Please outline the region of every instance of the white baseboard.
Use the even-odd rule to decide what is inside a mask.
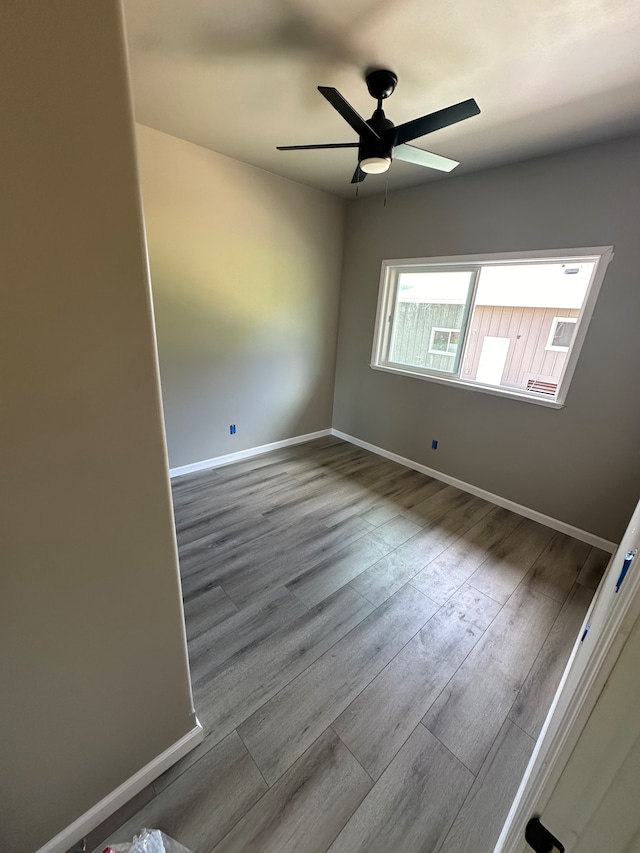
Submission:
[[[613,553],[617,547],[615,543],[532,509],[473,485],[374,445],[333,428],[330,433],[341,439],[381,456],[446,483],[530,519],[601,549]]]
[[[159,755],[40,848],[36,853],[63,853],[98,826],[108,817],[200,743],[204,736],[202,725],[196,720],[196,726],[179,740]]]
[[[203,470],[215,468],[275,450],[309,441],[332,434],[332,430],[328,428],[315,432],[286,439],[228,454],[170,469],[170,475],[172,479],[183,475]]]

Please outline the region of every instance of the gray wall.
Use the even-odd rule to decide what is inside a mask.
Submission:
[[[118,3],[70,0],[52,5],[31,0],[10,0],[0,5],[0,102],[2,106],[2,162],[0,279],[2,291],[0,318],[2,408],[0,414],[1,481],[0,670],[0,849],[14,853],[32,853],[191,729],[193,722],[150,302]]]
[[[466,176],[452,177],[392,194],[385,208],[379,196],[357,199],[348,205],[333,427],[593,533],[617,541],[637,501],[640,479],[640,402],[638,368],[640,361],[640,139],[634,137]],[[381,264],[382,259],[611,245],[615,248],[564,409],[557,410],[372,370],[369,366]],[[439,439],[438,451],[430,450],[431,439]]]
[[[331,427],[336,343],[345,202],[141,125],[137,138],[151,270],[170,463],[174,467]],[[228,425],[236,423],[237,433],[231,437]]]

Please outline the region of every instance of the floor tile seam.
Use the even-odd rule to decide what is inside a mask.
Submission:
[[[413,578],[408,581],[407,581],[406,585],[410,585],[415,591],[422,592],[413,582],[417,576],[414,576]],[[443,605],[447,603],[446,601],[442,604],[438,603],[440,602],[434,602],[440,607],[445,606]],[[421,593],[424,594],[426,593]],[[448,598],[447,601],[449,600]]]
[[[235,600],[232,593],[226,589],[223,583],[226,584],[234,578],[231,574],[228,579],[223,578],[215,583],[219,586],[236,607],[241,611],[259,599],[260,596],[279,586],[286,588],[290,592],[294,592],[288,589],[288,585],[308,571],[318,568],[320,563],[314,563],[300,575],[293,576],[284,583],[281,580],[262,590],[252,601],[250,597],[243,607]],[[353,540],[349,543],[351,546],[370,531],[365,531],[356,539]],[[252,564],[252,568],[257,568],[257,561],[256,564]],[[320,558],[320,562],[324,559],[328,559],[329,557]],[[307,604],[307,609],[311,609]],[[274,558],[274,564],[277,562]],[[332,554],[328,556],[334,556]]]
[[[535,736],[526,730],[510,716],[512,708],[509,712],[507,715],[507,720],[514,726],[533,743],[534,748],[540,736]]]
[[[337,557],[345,550],[358,542],[367,535],[373,531],[369,530],[364,530],[346,545],[338,551],[326,555],[321,555],[318,560],[306,568],[299,574],[294,576],[285,583],[281,585],[288,589],[288,585],[302,577],[306,574],[315,570],[319,569],[324,561]],[[230,592],[226,594],[231,598]],[[292,589],[288,591],[294,592]],[[330,530],[333,528],[327,528]]]
[[[193,642],[209,632],[212,631],[226,623],[230,619],[242,611],[229,599],[229,601],[236,609],[223,618],[220,622],[214,624],[207,628],[205,628],[198,633],[187,637],[188,644]],[[185,611],[185,623],[190,620],[194,616],[188,617]],[[226,598],[230,598],[229,597],[220,586],[220,588]],[[193,599],[190,599],[189,602],[190,604]],[[184,607],[184,608],[186,612],[186,607]]]
[[[419,571],[421,571],[429,566],[433,562],[445,553],[449,548],[458,543],[461,538],[471,529],[469,526],[464,526],[456,537],[449,542],[441,551],[429,558]]]
[[[332,495],[327,493],[326,497],[318,495],[308,500],[313,500],[320,501],[320,506],[312,506],[302,507],[302,501],[293,501],[289,504],[283,505],[278,505],[261,513],[260,516],[273,525],[277,529],[282,529],[287,527],[290,523],[290,514],[295,514],[296,521],[306,522],[310,520],[314,520],[328,527],[325,519],[335,513],[348,508],[349,504],[347,501],[344,507],[336,509],[330,507]],[[279,513],[287,516],[279,522],[266,513]],[[299,515],[295,512],[298,508],[300,512]],[[323,509],[327,509],[326,513],[322,512]]]
[[[191,493],[188,497],[173,495],[176,505],[176,512],[179,518],[182,513],[188,514],[189,509],[203,505],[200,511],[215,516],[248,508],[257,491],[268,489],[270,495],[283,491],[290,482],[290,478],[280,474],[265,478],[263,468],[260,473],[253,481],[242,484],[234,483],[233,479],[219,480]]]
[[[241,607],[239,603],[236,602],[228,590],[225,589],[222,582],[218,582],[218,584],[225,594],[229,597],[233,604],[237,607],[239,612],[245,608]],[[246,604],[245,606],[250,606],[250,604]],[[227,583],[226,579],[224,582]]]
[[[506,602],[504,604],[497,599],[492,596],[484,590],[478,587],[473,584],[473,575],[471,575],[469,579],[464,583],[466,583],[475,590],[488,598],[498,604],[502,610],[502,608]]]
[[[376,610],[381,606],[384,602],[378,605],[373,602],[362,592],[358,590],[353,587],[352,582],[357,579],[361,575],[358,575],[346,584],[343,586],[349,586],[353,591],[357,593],[361,596]],[[387,598],[385,601],[389,599]]]
[[[425,569],[438,559],[442,557],[468,533],[478,524],[483,521],[484,517],[473,525],[465,525],[455,539],[449,542],[443,550],[438,553],[433,555],[418,571],[416,574]],[[474,573],[481,567],[479,566],[474,569]],[[420,532],[424,532],[424,530],[413,535],[418,536]],[[488,554],[483,563],[485,562],[489,555]],[[405,541],[410,541],[410,539]]]
[[[384,666],[373,675],[362,687],[357,694],[353,696],[345,706],[341,708],[329,722],[326,728],[331,728],[338,718],[351,704],[357,700],[362,693],[372,682],[395,658],[404,648],[424,627],[435,614],[432,614],[402,646]],[[335,643],[321,655],[313,661],[310,662],[307,667],[299,673],[265,701],[248,716],[238,723],[238,729],[247,722],[248,719],[263,708],[268,702],[275,698],[284,690],[288,687],[298,678],[302,677],[310,667],[320,660],[332,650],[338,642],[345,638],[362,623],[363,620],[357,624],[346,634]],[[295,762],[295,760],[291,765],[281,772],[277,779],[271,784],[273,784],[285,774]],[[373,614],[366,614],[369,616]]]
[[[531,664],[524,675],[516,677],[509,673],[504,673],[501,669],[500,671],[504,680],[512,685],[515,691],[514,699],[510,706],[509,714],[514,703],[517,699],[517,697],[534,667],[537,660],[548,637],[549,632],[547,632]]]
[[[476,781],[478,777],[474,774],[473,780],[459,808],[454,815],[445,831],[443,831],[440,842],[431,853],[439,853],[444,847],[457,819],[466,803],[469,799],[472,793]]]
[[[500,612],[500,609],[490,621],[486,628],[482,629],[479,635],[475,641],[453,672],[450,677],[421,716],[419,722],[421,722],[443,692],[458,672],[472,652],[489,629],[497,617]],[[374,678],[372,681],[388,668],[404,649],[428,624],[432,620],[442,611],[448,602],[442,605],[439,605],[438,608],[426,622],[415,633],[397,653]],[[373,682],[369,682],[362,692]],[[409,581],[404,586],[411,585]],[[429,598],[425,593],[421,593],[427,598]],[[432,603],[437,605],[437,601]],[[357,701],[355,699],[351,701]]]
[[[193,570],[188,570],[180,566],[180,571],[181,579],[191,581],[195,578],[202,581],[201,575],[205,576],[215,568],[211,563],[216,561],[217,555],[211,552],[207,565]],[[214,574],[215,586],[222,586],[222,579],[226,580],[234,574],[227,576],[228,568],[225,572],[224,564],[229,562],[239,555],[235,553],[235,549],[231,549],[230,551],[222,555],[222,562],[220,579]],[[273,536],[277,531],[273,530],[265,532],[261,537],[251,540],[251,544],[259,544],[261,539],[266,536]],[[228,596],[231,597],[228,592],[225,591]],[[244,549],[240,548],[240,552]]]
[[[473,783],[477,777],[479,772],[475,772],[468,767],[447,745],[443,743],[441,739],[430,729],[421,720],[416,728],[421,725],[431,736],[435,738],[444,750],[450,755],[472,775],[473,779],[469,787],[469,791],[473,785]]]
[[[261,509],[265,501],[271,502],[291,490],[292,481],[275,483],[263,480],[259,480],[250,486],[235,489],[229,488],[229,482],[215,484],[201,494],[193,495],[191,500],[187,503],[182,500],[175,500],[176,525],[182,533],[206,522],[222,522],[226,517],[238,522],[244,520],[245,515],[260,518],[265,510]]]
[[[540,559],[546,549],[553,541],[562,537],[576,541],[580,541],[567,534],[562,533],[559,531],[553,531],[554,535],[550,539],[546,546],[540,553],[531,567],[530,571],[532,570]],[[574,582],[577,582],[577,578],[584,566],[593,547],[593,546],[588,550],[584,560],[575,574]]]
[[[207,628],[194,635],[187,634],[187,646],[191,661],[191,652],[193,652],[192,646],[202,639],[204,637],[210,632],[214,631],[216,627],[223,625],[229,617],[227,617],[220,622],[214,625],[207,629]],[[235,612],[230,614],[230,616],[237,615],[240,611],[236,610]]]
[[[270,787],[267,785],[267,787],[257,799],[249,805],[245,811],[237,817],[237,818],[222,837],[217,840],[213,847],[207,849],[207,851],[203,851],[203,853],[212,853],[221,844],[225,841],[225,840],[247,816],[251,812],[253,808],[257,806],[270,791]],[[247,749],[247,752],[251,761],[256,767],[263,781],[267,784],[252,756]],[[243,745],[246,746],[242,740]]]
[[[520,520],[515,527],[508,531],[505,537],[497,541],[486,550],[486,555],[479,565],[474,570],[473,574],[479,571],[489,560],[491,558],[495,556],[495,551],[498,547],[506,542],[516,531],[522,527],[525,521],[525,517],[521,517]],[[500,507],[496,505],[496,509],[500,509]]]
[[[374,778],[366,769],[362,764],[363,768],[374,782],[374,784],[377,784],[381,778],[396,758],[409,739],[421,725],[426,728],[422,722],[424,715],[424,713],[413,728],[409,733],[404,739],[400,745],[395,751],[393,755],[384,767],[380,772],[377,778]],[[344,740],[342,741],[349,750],[351,753],[351,749],[348,746]],[[332,722],[332,729],[334,724],[338,718]],[[336,730],[336,734],[342,739]],[[352,701],[356,701],[355,699]],[[347,708],[349,707],[351,706],[347,706]]]
[[[509,716],[512,705],[500,723],[495,736],[492,740],[490,745],[487,750],[486,750],[479,768],[475,776],[479,777],[485,764],[499,737],[505,722],[509,721],[515,725]]]
[[[237,734],[252,763],[255,767],[267,787],[262,796],[272,787],[267,781],[262,772],[249,747],[240,733],[238,727],[233,731]]]
[[[561,609],[566,602],[571,591],[571,587],[569,590],[561,601],[554,597],[544,590],[534,586],[531,586],[530,582],[525,582],[529,572],[527,572],[527,575],[519,582],[512,595],[521,587],[524,586],[533,591],[541,595],[550,601],[558,605]]]
[[[367,571],[375,565],[381,560],[389,556],[396,549],[389,546],[391,550],[381,556],[373,563],[363,569],[355,576],[337,588],[339,589],[349,584],[357,577],[364,572]],[[338,558],[343,551],[361,541],[364,536],[369,535],[375,531],[364,531],[363,535],[354,540],[339,551],[332,554],[325,558],[327,561],[336,558]],[[289,584],[293,583],[301,578],[303,578],[305,574],[322,569],[322,561],[306,570],[299,575],[289,581],[284,586],[295,595],[295,591],[289,589]],[[381,542],[381,540],[376,540],[377,542]],[[329,596],[325,596],[326,599]],[[336,592],[337,590],[332,591]]]
[[[207,746],[207,747],[198,758],[186,767],[173,779],[162,788],[156,791],[155,783],[163,774],[152,781],[151,785],[154,792],[154,799],[172,786],[187,772],[197,765],[204,758],[208,755],[210,751],[221,744],[224,739],[233,733],[230,733],[217,739],[211,738],[212,743]],[[207,734],[205,730],[205,735],[201,743],[204,744],[207,740]],[[176,766],[172,765],[168,770]],[[188,752],[184,757],[188,757]]]
[[[335,720],[328,727],[334,734],[353,758],[359,766],[371,781],[372,784],[370,792],[376,784],[377,780],[373,778],[361,762],[356,756],[334,727]],[[369,791],[366,796],[368,796]]]
[[[286,589],[293,595],[294,595],[297,600],[306,607],[308,612],[313,608],[305,603],[294,590],[289,589],[288,585],[285,585],[285,589]],[[326,600],[327,596],[313,606],[316,606]],[[344,585],[333,592],[337,592],[341,589],[348,584],[344,584]],[[354,592],[358,592],[355,589]]]
[[[402,652],[410,642],[412,642],[415,638],[434,617],[438,613],[440,608],[437,609],[411,636],[385,664],[358,692],[336,715],[328,726],[332,727],[337,720],[353,703],[357,701],[364,692],[382,672],[384,672]],[[420,593],[426,598],[429,598],[424,593]],[[420,720],[418,724],[422,721]],[[407,586],[408,584],[403,585]]]
[[[450,677],[422,715],[420,722],[424,726],[424,719],[443,693],[451,683],[472,653],[477,647],[480,642],[485,636],[499,615],[502,609],[502,607],[490,621],[486,628],[481,631],[480,635],[473,644],[459,664],[452,673]],[[446,603],[441,608],[445,608]]]
[[[176,509],[175,524],[176,536],[178,543],[181,548],[187,547],[204,538],[223,534],[230,529],[235,528],[241,529],[257,521],[260,522],[265,521],[261,512],[243,504],[237,503],[231,511],[216,511],[200,509],[195,517],[187,522],[186,518],[189,514],[185,513],[185,518],[181,517],[180,511]]]
[[[447,842],[453,828],[458,818],[469,801],[471,803],[476,796],[474,788],[476,782],[479,777],[481,771],[478,771],[478,774],[474,776],[474,779],[462,802],[445,834],[442,842],[434,852],[435,853],[440,850],[442,850]]]
[[[584,582],[577,579],[575,582],[578,586],[589,590],[595,595],[602,579],[602,577],[595,588]]]
[[[376,782],[376,784],[388,769],[397,757],[401,750],[406,744],[409,739],[416,731],[422,724],[422,716],[416,724],[409,734],[380,773]]]
[[[310,610],[314,608],[308,608],[305,604],[305,607],[307,607],[307,613],[303,614],[302,614],[294,619],[290,622],[280,627],[275,631],[273,633],[266,637],[262,640],[256,645],[255,649],[257,649],[265,643],[266,643],[272,640],[276,637],[282,632],[283,632],[289,628],[290,628],[291,624],[297,620],[297,619],[301,619],[305,617]],[[360,597],[368,604],[375,608],[374,609],[374,610],[370,611],[370,613],[366,613],[349,631],[349,632],[336,640],[329,649],[325,650],[328,651],[338,642],[345,636],[346,636],[356,627],[361,624],[362,621],[374,612],[375,609],[376,609],[373,604],[366,599],[357,590],[353,590],[354,593]],[[227,663],[230,665],[234,658],[239,654],[241,650],[237,651],[239,652],[234,653],[234,655],[226,661],[223,663]],[[315,660],[310,662],[305,669],[305,670],[302,670],[300,674],[304,671],[318,659],[317,657]],[[220,674],[218,670],[214,675],[213,677]],[[315,607],[319,606],[322,602],[318,604],[313,606]],[[213,678],[208,679],[213,681]],[[323,599],[324,602],[327,599]],[[332,595],[334,594],[336,593],[332,593]],[[229,667],[225,667],[225,669],[227,668]],[[297,675],[293,677],[297,677]],[[339,590],[335,591],[338,592]],[[304,605],[304,602],[300,602],[303,603]],[[325,652],[321,653],[324,654]],[[240,612],[242,611],[237,611]]]
[[[549,638],[554,627],[561,616],[562,610],[559,610],[556,616],[546,634],[535,657],[521,683],[510,707],[507,716],[510,720],[515,705],[522,690],[528,679],[535,667],[543,652],[545,644]],[[558,602],[554,599],[549,599],[557,604]],[[511,720],[516,725],[515,721]]]
[[[268,535],[274,535],[279,531],[279,527],[261,516],[261,523],[270,525],[270,529],[262,531],[255,536],[255,527],[245,535],[239,536],[237,531],[231,529],[232,525],[211,530],[187,541],[177,539],[180,556],[186,558],[191,558],[205,550],[210,551],[217,556],[225,556],[237,548],[242,548]]]
[[[469,583],[468,579],[461,582],[457,588],[450,593],[442,604],[440,604],[433,599],[435,604],[439,604],[439,607],[445,607],[449,602],[461,589],[464,585]],[[406,583],[410,584],[416,590],[421,592],[425,595],[427,594],[421,590],[413,583],[418,575],[413,575],[415,576]],[[478,592],[482,592],[481,590],[477,590]],[[426,568],[429,566],[425,567]]]
[[[289,627],[292,622],[305,616],[306,614],[300,614],[292,619],[291,622],[287,622],[281,625],[275,630],[261,639],[248,651],[249,647],[251,643],[237,650],[227,658],[219,662],[209,674],[205,677],[193,681],[193,670],[195,666],[200,664],[202,655],[199,655],[197,660],[189,657],[190,670],[192,674],[192,686],[199,687],[208,681],[212,680],[235,663],[234,659],[239,656],[244,654],[248,654],[258,649],[262,644],[267,642],[281,631],[283,631]],[[306,608],[307,613],[311,610],[303,602],[299,602]]]
[[[294,682],[298,678],[305,674],[310,667],[331,651],[340,641],[349,636],[351,632],[361,625],[362,622],[375,611],[375,607],[370,613],[366,613],[347,633],[337,638],[335,642],[321,653],[319,656],[312,660],[299,672],[294,675],[275,692],[267,697],[263,702],[237,724],[236,730],[246,723],[253,715],[259,711],[270,701],[274,699]]]
[[[525,588],[542,596],[549,601],[557,605],[560,609],[558,612],[558,616],[567,601],[576,580],[572,585],[561,601],[553,597],[543,590],[531,585],[527,580],[532,567],[527,572],[527,573],[519,582],[510,595],[508,600],[505,603],[505,607],[508,602],[521,588]]]
[[[364,526],[366,526],[365,531],[367,533],[371,533],[378,529],[378,527],[362,518],[356,511],[349,514],[342,515],[346,510],[336,510],[333,516],[338,515],[338,520],[330,515],[324,520],[320,521],[327,530],[334,530],[340,523],[343,523],[347,520],[351,521],[356,519]]]
[[[343,588],[345,586],[349,586],[353,589],[370,603],[376,609],[387,601],[393,595],[400,591],[400,589],[407,585],[411,581],[407,581],[400,587],[396,590],[382,602],[378,605],[371,601],[367,597],[364,593],[359,590],[355,589],[352,584],[360,577],[366,572],[376,567],[382,560],[386,559],[396,551],[397,551],[400,546],[396,546],[373,563],[365,568],[360,572],[344,584],[339,589]],[[424,595],[426,593],[421,593]],[[420,592],[422,591],[416,590]],[[433,602],[434,604],[437,602]]]

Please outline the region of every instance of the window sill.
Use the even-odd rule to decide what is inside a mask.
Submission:
[[[453,387],[461,388],[495,396],[503,397],[554,409],[561,409],[565,407],[564,403],[554,399],[545,399],[524,391],[520,392],[506,388],[484,385],[459,379],[451,379],[402,368],[398,368],[390,365],[369,364],[372,369]]]

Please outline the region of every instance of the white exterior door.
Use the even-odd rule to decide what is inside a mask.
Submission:
[[[510,338],[493,337],[487,336],[483,341],[476,377],[476,381],[480,383],[492,385],[499,385],[501,382],[510,343]]]

